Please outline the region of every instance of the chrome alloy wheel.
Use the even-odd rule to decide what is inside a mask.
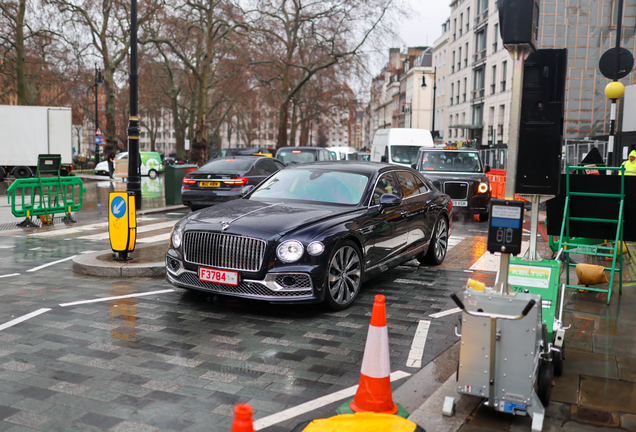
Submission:
[[[345,245],[336,251],[332,258],[329,266],[328,281],[328,288],[331,299],[339,306],[348,306],[356,297],[360,288],[361,278],[361,266],[359,253],[352,245]]]
[[[435,250],[434,252],[436,261],[440,263],[444,260],[447,252],[448,244],[448,228],[447,223],[445,218],[440,217],[437,226],[435,237]]]

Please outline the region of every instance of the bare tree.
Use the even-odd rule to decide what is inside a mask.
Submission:
[[[388,12],[393,0],[343,0],[336,2],[288,0],[256,0],[253,9],[247,12],[252,29],[251,36],[259,50],[255,51],[253,63],[255,72],[261,82],[277,92],[278,118],[278,129],[277,146],[284,146],[288,143],[287,130],[289,126],[290,102],[317,73],[344,61],[353,59],[362,55],[362,47],[376,35],[391,33],[390,29],[384,26]]]

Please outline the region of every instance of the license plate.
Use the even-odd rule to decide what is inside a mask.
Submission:
[[[238,286],[238,272],[222,270],[218,269],[210,268],[199,267],[198,274],[200,280],[203,281],[221,284],[229,285]]]
[[[453,205],[459,207],[466,207],[468,206],[468,202],[465,200],[453,200]]]
[[[220,187],[220,182],[199,182],[199,186],[202,187]]]

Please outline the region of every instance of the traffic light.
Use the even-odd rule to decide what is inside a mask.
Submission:
[[[525,61],[520,126],[518,144],[518,159],[515,192],[519,194],[558,195],[560,178],[563,134],[566,76],[567,66],[567,49],[541,49],[530,54]]]
[[[504,45],[529,45],[535,51],[537,43],[539,20],[539,0],[498,0],[500,34],[503,41]]]

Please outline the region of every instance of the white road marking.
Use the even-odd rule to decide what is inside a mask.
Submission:
[[[470,268],[470,270],[476,270],[496,272],[499,270],[500,260],[500,253],[491,254],[490,252],[485,252]],[[521,248],[521,252],[519,256],[523,256],[527,250],[529,246],[529,242],[523,240]]]
[[[108,222],[101,222],[93,224],[76,226],[75,227],[62,229],[29,234],[28,237],[48,237],[68,235],[79,233],[86,231],[90,231],[94,230],[108,227]],[[138,222],[143,221],[149,221],[156,220],[156,218],[146,217],[140,217],[136,219]]]
[[[76,257],[78,255],[74,255],[63,259],[48,263],[34,268],[27,270],[27,272],[34,272],[47,267],[63,262],[70,260]]]
[[[168,228],[172,228],[178,221],[176,220],[147,225],[137,227],[137,234],[162,229]],[[79,239],[88,240],[109,240],[109,232],[85,236],[79,237]]]
[[[407,359],[406,366],[409,367],[420,368],[422,363],[422,359],[426,342],[427,335],[430,327],[430,321],[424,320],[420,320],[414,336],[410,351]]]
[[[0,278],[2,278],[16,276],[20,275],[20,273],[12,273],[14,274],[0,275]]]
[[[15,319],[0,325],[0,331],[13,326],[22,322],[51,310],[50,308],[43,308],[41,309],[40,309]]]
[[[450,309],[445,311],[442,311],[429,315],[431,318],[438,318],[456,313],[461,312],[461,310],[458,306],[457,308]]]
[[[164,241],[169,241],[171,232],[149,237],[141,238],[139,238],[135,241],[138,243],[150,243]]]
[[[0,245],[0,249],[11,249],[15,247],[15,245]]]
[[[112,297],[100,298],[90,300],[86,300],[60,304],[59,306],[63,307],[94,303],[121,299],[139,297],[148,296],[158,294],[166,293],[176,291],[173,289],[166,289],[168,290],[163,290],[144,293],[139,293],[127,295],[117,296]]]
[[[309,401],[299,405],[262,418],[254,421],[253,426],[255,431],[263,429],[301,415],[338,401],[355,395],[358,387],[358,384],[331,394]],[[412,374],[402,371],[396,371],[390,374],[390,381],[395,381],[411,375]]]
[[[462,241],[466,237],[462,237],[450,236],[448,240],[448,250],[452,249],[452,248]]]
[[[43,248],[41,247],[37,247],[33,248],[28,249],[32,251],[34,250],[38,250]]]

